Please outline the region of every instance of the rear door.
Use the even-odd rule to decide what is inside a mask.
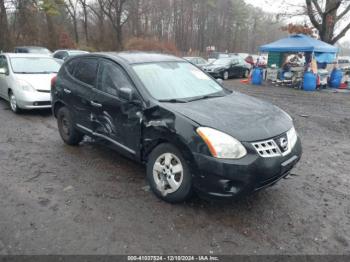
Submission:
[[[97,71],[98,59],[93,57],[82,57],[84,58],[74,59],[67,63],[66,68],[67,77],[68,81],[62,81],[61,83],[63,90],[63,99],[73,112],[75,120],[75,122],[79,128],[87,132],[91,132],[92,128],[91,119],[94,106],[93,107],[94,90],[96,83]]]
[[[140,150],[140,142],[141,128],[140,115],[142,111],[141,103],[137,103],[137,100],[141,101],[138,97],[136,90],[126,71],[118,64],[113,61],[106,59],[101,59],[98,72],[97,83],[97,89],[94,101],[98,106],[94,108],[93,120],[93,129],[96,134],[112,143],[124,152],[130,155],[135,155]],[[120,88],[131,88],[135,93],[135,101],[131,103],[120,98],[119,94]]]

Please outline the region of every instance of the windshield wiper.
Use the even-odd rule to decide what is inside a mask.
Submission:
[[[223,97],[226,95],[222,94],[212,94],[210,95],[206,95],[198,97],[196,97],[192,99],[191,99],[187,102],[190,102],[200,100],[214,98]]]
[[[163,99],[161,100],[157,100],[160,102],[175,103],[186,103],[189,101],[182,99]]]

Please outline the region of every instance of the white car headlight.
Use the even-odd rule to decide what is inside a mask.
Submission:
[[[289,148],[292,149],[295,145],[297,141],[297,133],[294,127],[294,125],[287,133],[288,142],[289,144]]]
[[[229,135],[214,129],[206,127],[200,127],[196,129],[198,135],[202,138],[207,145],[213,157],[224,159],[239,159],[245,156],[247,152],[244,146],[237,140]]]
[[[22,90],[28,92],[35,92],[36,90],[27,82],[23,80],[18,80],[18,83]]]

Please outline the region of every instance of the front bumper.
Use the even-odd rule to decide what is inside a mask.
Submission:
[[[29,92],[22,91],[18,92],[14,92],[17,100],[17,104],[19,108],[24,109],[40,109],[51,108],[51,96],[50,92],[41,92],[37,91]]]
[[[274,184],[282,178],[287,176],[300,159],[302,154],[301,142],[299,137],[297,143],[289,154],[285,156],[266,158],[260,157],[249,143],[245,144],[248,154],[244,158],[237,160],[228,160],[218,159],[201,154],[194,154],[196,164],[194,180],[194,187],[201,195],[219,198],[235,198],[252,193]]]

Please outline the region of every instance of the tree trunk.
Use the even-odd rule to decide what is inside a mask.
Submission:
[[[4,0],[0,0],[0,51],[9,51],[10,45],[10,38],[8,25],[7,14],[5,5]]]
[[[87,5],[85,0],[83,1],[82,2],[83,11],[84,17],[84,29],[86,45],[90,44],[89,43],[88,25],[88,20]]]

